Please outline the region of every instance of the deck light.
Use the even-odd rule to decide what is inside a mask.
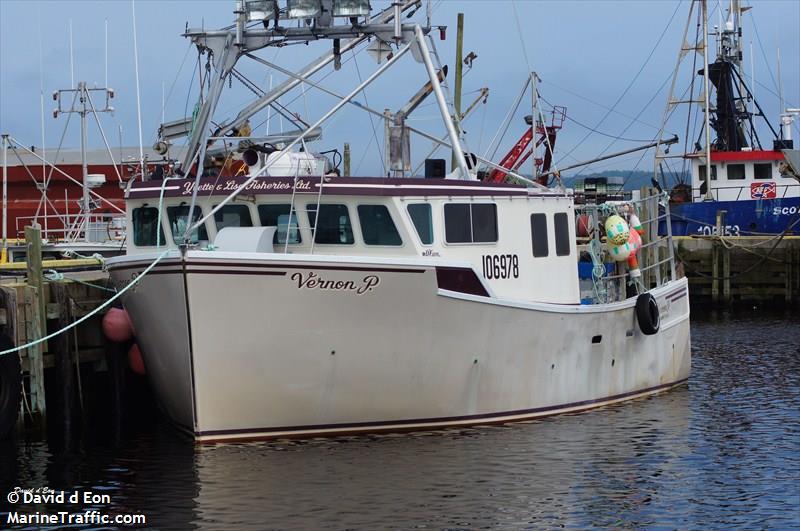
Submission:
[[[357,17],[370,15],[370,9],[371,9],[369,0],[335,0],[333,6],[333,17]]]
[[[275,15],[274,11],[273,0],[246,0],[245,7],[248,22],[260,21],[273,19]]]
[[[322,12],[322,8],[320,0],[287,0],[287,14],[288,18],[303,19],[311,19],[319,17]]]

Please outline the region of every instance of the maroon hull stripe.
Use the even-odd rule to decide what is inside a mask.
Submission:
[[[273,272],[264,269],[284,269],[323,270],[392,273],[411,274],[424,273],[426,269],[414,269],[367,267],[354,267],[315,265],[283,264],[242,264],[230,265],[220,269],[223,263],[219,262],[187,262],[185,272],[191,274],[265,275],[285,276],[287,271]],[[455,292],[486,297],[490,296],[473,270],[469,268],[445,267],[436,267],[437,288]],[[175,268],[176,264],[164,264],[163,270],[157,266],[148,274],[157,275],[181,273],[185,270]],[[115,271],[131,269],[141,269],[143,266],[123,266],[109,269]],[[201,267],[215,267],[219,269],[201,269]]]
[[[681,291],[667,295],[665,298],[671,302],[673,302],[682,298],[686,296],[687,295],[687,291],[685,290],[681,290]]]
[[[436,267],[437,281],[439,288],[451,291],[480,296],[489,297],[489,294],[473,270],[466,268],[444,267]]]
[[[300,269],[321,270],[359,271],[370,272],[407,273],[425,273],[424,269],[385,268],[377,267],[359,267],[318,265],[284,264],[256,264],[238,263],[235,267],[262,268]],[[199,262],[189,261],[187,263],[188,267],[199,266],[214,266],[218,267],[224,265],[224,262]]]
[[[602,398],[543,407],[483,414],[443,417],[420,418],[414,419],[402,419],[391,421],[360,422],[343,424],[326,424],[272,427],[253,428],[234,430],[213,430],[196,432],[196,436],[205,437],[256,434],[265,434],[266,438],[271,433],[281,433],[281,437],[287,436],[281,432],[304,431],[315,431],[320,432],[337,430],[334,434],[338,434],[340,430],[352,429],[358,431],[373,428],[377,430],[399,425],[445,423],[463,423],[461,425],[478,424],[486,420],[501,417],[536,416],[545,416],[556,413],[565,409],[582,408],[587,409],[598,404],[627,398],[642,394],[651,393],[670,388],[688,382],[688,377],[677,381],[643,389]],[[496,420],[497,423],[513,422],[513,420]]]
[[[223,262],[195,262],[191,261],[186,263],[186,268],[192,268],[189,272],[206,272],[201,269],[193,269],[197,267],[212,267],[223,268],[214,271],[235,273],[248,272],[240,268],[259,269],[294,269],[317,270],[353,271],[364,272],[405,273],[424,273],[425,269],[386,268],[378,267],[356,267],[317,265],[283,264],[254,264],[242,263],[230,264]],[[166,271],[162,268],[180,266],[180,264],[171,263],[157,265],[149,274],[162,274],[183,271],[178,269]],[[108,271],[120,271],[132,269],[143,269],[147,266],[137,265],[123,265],[116,267],[110,266]],[[251,274],[262,274],[257,272],[251,271]],[[265,271],[263,274],[270,274]]]

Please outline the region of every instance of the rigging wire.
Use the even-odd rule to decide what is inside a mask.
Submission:
[[[752,24],[761,53],[768,72],[776,90],[779,90],[777,81],[770,66],[770,62],[767,58],[758,30],[754,15],[753,14],[751,9],[748,13],[752,21]]]
[[[596,101],[582,95],[572,90],[552,82],[552,81],[543,80],[539,83],[550,85],[562,91],[570,94],[580,99],[604,109],[612,112],[624,118],[633,119],[633,117],[627,114]],[[650,127],[656,130],[660,130],[660,127],[640,120],[636,120],[637,123]]]
[[[635,139],[625,138],[620,136],[607,133],[601,131],[593,128],[567,115],[566,118],[569,121],[574,123],[579,126],[589,130],[599,135],[623,141],[636,142],[640,143],[649,142],[653,141],[653,139]],[[540,94],[539,98],[547,104],[551,108],[547,110],[552,110],[555,106]]]
[[[368,113],[371,127],[376,146],[378,149],[383,172],[383,176],[387,174],[387,162],[384,158],[383,150],[380,149],[380,144],[377,135],[372,114]],[[353,59],[353,63],[359,79],[359,83],[363,82],[355,50],[351,50]],[[357,173],[368,151],[365,149],[362,155],[361,159],[356,167],[355,173]],[[369,107],[366,90],[363,91],[365,103]]]
[[[189,53],[194,45],[191,42],[187,47],[187,48],[180,66],[165,98],[164,103],[165,108],[168,101],[169,102],[171,96],[188,58]],[[188,108],[188,102],[187,105]]]
[[[673,72],[670,72],[668,76],[664,80],[661,85],[646,104],[644,105],[636,116],[637,118],[643,114],[654,100],[662,91],[673,76]],[[612,140],[597,156],[601,156],[607,152],[616,142],[616,140]],[[632,119],[623,130],[621,134],[623,134],[635,123]],[[576,173],[574,177],[581,175],[585,170],[592,166],[589,164]],[[643,157],[649,150],[644,150],[642,156]],[[669,113],[667,119],[670,117],[673,111]],[[641,162],[640,158],[639,164]]]
[[[660,35],[644,62],[634,77],[629,83],[625,89],[612,106],[593,128],[599,128],[610,114],[622,100],[638,79],[651,59],[666,34],[681,6],[680,1]],[[579,142],[578,141],[568,153],[571,154],[591,136],[592,132],[588,132]],[[563,161],[564,156],[558,161],[558,165]]]

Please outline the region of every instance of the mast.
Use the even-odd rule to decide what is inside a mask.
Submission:
[[[73,227],[76,235],[80,232],[80,227],[85,224],[84,240],[88,240],[88,230],[92,207],[90,187],[88,181],[88,162],[86,153],[88,140],[87,116],[92,112],[97,119],[96,112],[111,112],[115,110],[110,105],[110,99],[114,97],[113,89],[104,88],[88,88],[86,81],[80,81],[76,88],[56,90],[52,95],[58,106],[54,112],[54,118],[61,114],[80,114],[81,137],[80,148],[81,154],[82,196],[80,213]],[[105,106],[101,109],[97,109],[92,102],[91,92],[102,92],[105,96]],[[62,107],[62,94],[73,94],[72,103],[69,108]],[[78,100],[78,105],[74,104]]]
[[[711,153],[710,130],[710,109],[709,86],[708,38],[709,40],[708,25],[708,19],[707,0],[702,0],[702,10],[703,40],[703,48],[704,66],[703,70],[704,82],[705,134],[705,150],[706,198],[712,199],[711,188],[711,163],[710,159]]]
[[[656,150],[654,160],[654,177],[658,182],[661,171],[661,162],[668,156],[660,148],[665,132],[670,113],[674,105],[678,105],[680,102],[675,100],[675,89],[679,73],[680,66],[687,52],[692,51],[696,53],[698,50],[696,42],[693,48],[690,48],[687,39],[690,26],[695,10],[695,2],[692,2],[689,7],[689,11],[683,33],[670,86],[667,101],[662,118],[658,134],[658,144],[656,144]],[[692,84],[689,93],[689,102],[691,105],[694,95],[694,89]],[[662,180],[662,184],[666,186],[666,182]]]
[[[463,45],[464,17],[464,13],[458,13],[457,18],[456,53],[455,62],[454,103],[454,115],[453,120],[456,130],[460,132],[462,90],[463,72]],[[454,168],[458,162],[455,153],[452,153],[451,167]]]
[[[87,179],[88,175],[88,164],[86,158],[87,130],[86,123],[87,105],[86,82],[79,82],[78,88],[80,92],[79,100],[81,104],[80,116],[81,134],[81,143],[80,147],[81,151],[82,179],[82,201],[81,212],[85,215],[86,225],[83,238],[88,239],[89,218],[91,209]]]

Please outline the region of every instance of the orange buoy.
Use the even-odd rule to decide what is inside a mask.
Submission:
[[[141,352],[137,344],[133,343],[130,348],[128,352],[128,360],[129,366],[133,372],[139,375],[145,375],[146,371]]]
[[[106,337],[112,341],[119,342],[124,342],[130,340],[133,336],[133,329],[126,311],[119,308],[111,308],[104,316],[102,320],[102,329]]]
[[[631,230],[629,235],[628,244],[632,250],[630,254],[627,258],[627,262],[630,272],[631,277],[633,278],[641,276],[638,260],[636,255],[638,251],[642,246],[642,241],[641,236],[637,230]]]

